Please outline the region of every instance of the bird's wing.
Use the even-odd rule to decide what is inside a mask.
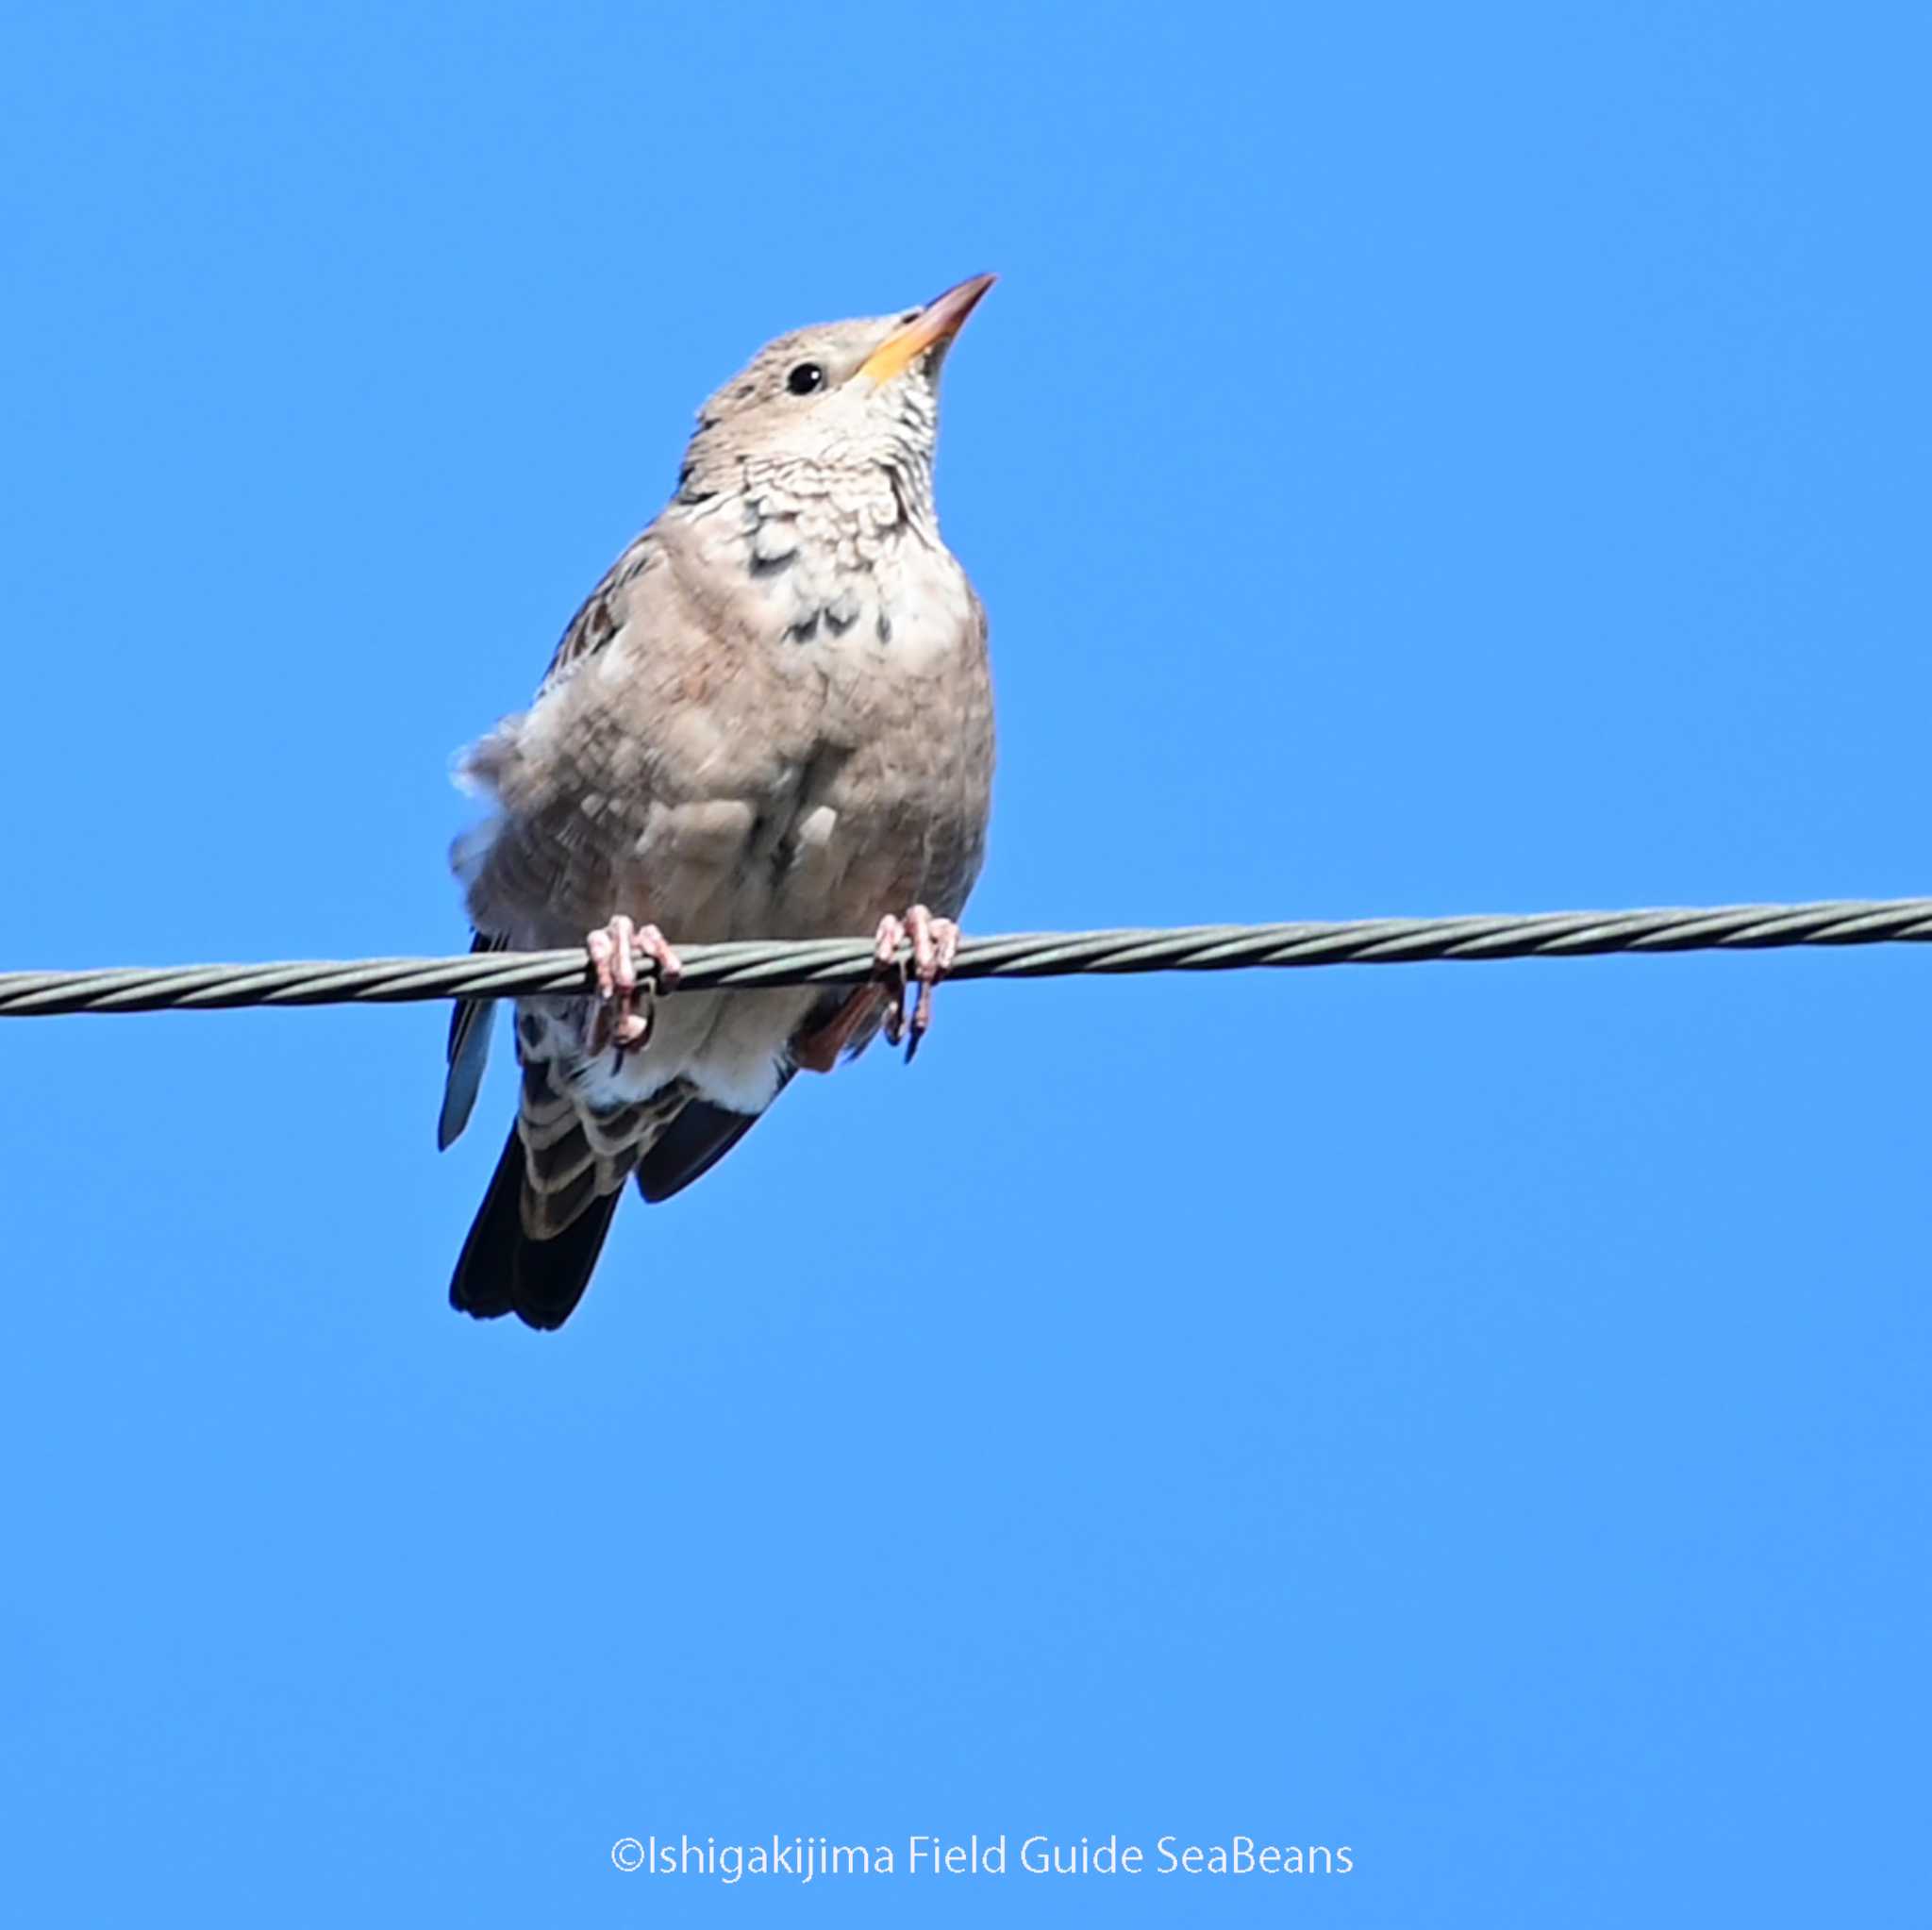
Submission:
[[[445,1150],[461,1135],[471,1116],[488,1061],[491,1025],[496,1001],[492,999],[458,1000],[452,1013],[446,1049],[447,1072],[438,1128],[438,1150]],[[499,937],[475,932],[471,948],[473,955],[506,950],[508,941]]]
[[[736,1146],[762,1115],[740,1112],[693,1097],[664,1128],[636,1166],[636,1184],[642,1198],[654,1204],[668,1200],[706,1174]],[[777,1087],[780,1093],[794,1075],[795,1068],[787,1067]]]
[[[578,668],[609,643],[625,624],[625,601],[629,588],[649,563],[655,545],[655,525],[632,541],[588,596],[565,628],[536,693],[537,704],[555,692]]]
[[[645,567],[651,553],[651,532],[647,530],[626,548],[582,604],[562,634],[533,700],[539,705],[557,691],[616,636],[625,624],[625,605],[633,583]],[[448,1149],[468,1124],[486,1068],[495,1000],[458,1001],[452,1017],[446,1050],[447,1073],[438,1128],[438,1149]],[[502,936],[479,931],[473,934],[472,953],[508,950],[509,940]],[[459,851],[472,840],[459,840]]]

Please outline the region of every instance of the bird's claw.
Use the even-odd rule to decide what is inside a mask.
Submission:
[[[948,974],[956,960],[960,941],[960,929],[953,920],[934,917],[925,906],[914,905],[901,917],[890,914],[880,920],[875,936],[874,971],[891,989],[884,1025],[889,1043],[896,1047],[904,1037],[906,1063],[910,1063],[931,1023],[934,987]],[[920,991],[908,1016],[904,1006],[909,984],[916,983]],[[899,955],[903,945],[911,950],[910,973]]]
[[[652,1026],[650,993],[673,990],[682,973],[682,961],[656,924],[636,925],[628,916],[614,915],[606,926],[586,935],[586,950],[596,980],[599,1001],[592,1022],[592,1042],[599,1048],[607,1042],[614,1047],[619,1068],[625,1054],[647,1043]],[[644,1009],[636,1008],[641,983],[638,961],[641,956],[652,966]]]

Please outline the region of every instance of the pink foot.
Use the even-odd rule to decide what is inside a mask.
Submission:
[[[952,970],[960,943],[959,926],[950,919],[935,918],[924,905],[914,905],[901,918],[889,914],[880,921],[875,938],[874,967],[894,989],[886,1020],[887,1040],[896,1046],[903,1033],[906,1038],[906,1060],[909,1064],[931,1023],[934,987]],[[904,994],[909,979],[921,988],[908,1020],[904,1010]],[[898,957],[901,945],[910,942],[913,962],[909,975]]]
[[[586,949],[596,978],[601,1004],[593,1022],[593,1040],[600,1050],[603,1043],[614,1043],[620,1061],[626,1051],[641,1046],[650,1036],[650,1014],[635,1009],[639,983],[638,957],[647,958],[654,969],[653,990],[666,991],[674,989],[682,972],[682,961],[655,924],[637,925],[626,915],[614,915],[606,927],[587,934]]]

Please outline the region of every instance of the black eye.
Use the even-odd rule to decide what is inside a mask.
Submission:
[[[801,395],[809,393],[821,388],[824,381],[824,372],[822,366],[814,362],[804,362],[792,368],[787,378],[788,389],[794,394]]]

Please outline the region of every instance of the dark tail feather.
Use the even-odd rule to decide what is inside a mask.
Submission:
[[[492,1319],[513,1312],[532,1328],[554,1329],[562,1326],[585,1292],[610,1224],[621,1192],[593,1200],[573,1223],[549,1240],[533,1240],[525,1233],[520,1213],[525,1154],[514,1126],[458,1259],[451,1284],[450,1305],[479,1319]]]

